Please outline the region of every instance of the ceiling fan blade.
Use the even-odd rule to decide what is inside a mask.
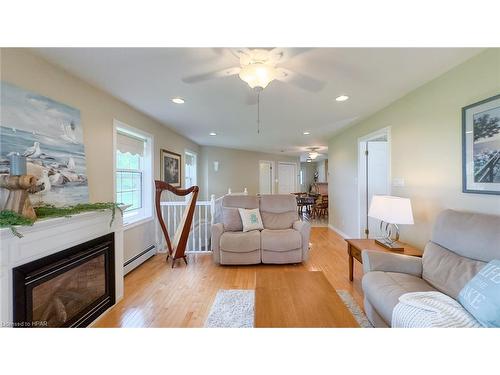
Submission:
[[[290,48],[279,47],[272,49],[270,52],[270,57],[275,64],[282,63],[287,61],[298,55],[305,53],[313,49],[311,48]]]
[[[309,76],[305,75],[283,68],[277,68],[277,75],[276,79],[283,82],[289,83],[304,90],[312,92],[317,92],[321,91],[324,87],[325,83]]]
[[[205,73],[186,77],[182,78],[182,81],[190,84],[208,80],[225,77],[235,75],[239,73],[241,67],[232,67],[221,70]]]
[[[229,48],[230,52],[237,58],[240,60],[242,57],[247,58],[249,57],[251,53],[249,48]]]

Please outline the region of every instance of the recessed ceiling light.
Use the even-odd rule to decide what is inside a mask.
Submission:
[[[303,135],[310,135],[311,133],[309,131],[305,131],[304,130]]]
[[[341,102],[345,101],[349,99],[349,96],[345,95],[341,95],[337,97],[336,98],[335,100],[339,102]]]
[[[177,104],[181,104],[185,103],[185,100],[179,97],[175,97],[177,98],[173,98],[172,101],[173,103]]]
[[[215,136],[218,134],[215,132],[210,132],[209,135],[211,136]]]

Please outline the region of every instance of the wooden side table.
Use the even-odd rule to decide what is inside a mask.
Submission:
[[[404,247],[404,251],[396,251],[390,250],[380,245],[376,244],[375,239],[345,239],[348,245],[347,249],[349,257],[349,280],[353,282],[353,278],[354,258],[362,264],[361,254],[362,250],[371,250],[392,253],[413,256],[422,257],[423,251],[410,246],[406,244],[402,243],[400,244]]]

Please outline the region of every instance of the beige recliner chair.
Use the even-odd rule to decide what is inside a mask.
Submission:
[[[261,196],[225,195],[221,203],[221,222],[213,224],[211,241],[214,261],[219,264],[236,265],[267,263],[279,264],[294,263],[299,263],[307,259],[309,247],[310,223],[298,220],[296,197],[292,195],[265,195]],[[245,208],[250,209],[259,208],[265,230],[257,231],[242,232],[242,222],[237,208]]]
[[[459,292],[472,277],[488,262],[494,259],[500,259],[500,216],[468,213],[451,210],[445,210],[438,215],[433,231],[432,237],[425,247],[423,258],[419,258],[392,253],[386,253],[364,250],[362,255],[364,275],[362,281],[362,285],[365,297],[364,304],[366,314],[371,323],[376,327],[387,327],[391,325],[392,313],[399,300],[400,296],[408,292],[439,291],[457,300]]]

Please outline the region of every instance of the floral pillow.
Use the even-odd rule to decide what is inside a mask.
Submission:
[[[263,224],[261,216],[258,208],[254,209],[248,209],[238,208],[243,226],[243,232],[246,232],[254,230],[263,230]]]

